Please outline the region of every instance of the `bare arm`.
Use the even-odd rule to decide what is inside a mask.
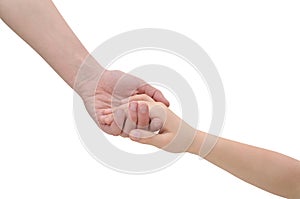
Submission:
[[[151,109],[156,105],[160,106],[166,114],[165,123],[159,134],[156,135],[149,131],[139,130],[134,130],[130,132],[130,138],[135,141],[145,144],[149,144],[161,148],[170,152],[188,152],[196,155],[200,155],[208,161],[250,184],[277,195],[289,198],[300,198],[300,161],[279,153],[222,138],[218,138],[203,132],[194,129],[179,118],[165,106],[152,101],[146,97],[147,102],[139,101],[138,106],[142,106],[146,102],[150,108],[150,113],[148,112],[143,114],[137,109],[138,114],[128,110],[130,115],[138,115],[138,118],[148,116],[154,115],[153,111],[157,112],[158,109]],[[207,137],[215,140],[216,142],[215,146],[211,149],[209,153],[203,157],[201,149],[205,148],[205,139]],[[132,103],[137,103],[133,101]]]
[[[77,71],[83,61],[89,53],[84,47],[69,27],[54,5],[51,0],[0,0],[0,13],[1,19],[37,52],[44,58],[44,60],[73,88],[74,79],[77,73]]]
[[[237,177],[251,184],[274,194],[289,198],[300,198],[300,161],[279,153],[265,149],[256,147],[222,138],[219,138],[216,144],[209,154],[204,157],[206,160],[227,171]],[[192,145],[188,152],[198,155],[200,151],[200,147],[206,134],[202,132],[198,132]]]
[[[126,74],[120,71],[113,71],[105,70],[87,51],[72,31],[58,11],[51,0],[0,0],[0,18],[25,41],[38,53],[42,56],[45,61],[62,77],[67,84],[75,90],[81,96],[90,115],[101,128],[107,133],[117,135],[124,133],[120,126],[115,122],[111,125],[103,125],[99,124],[98,119],[102,114],[98,109],[110,108],[113,100],[117,103],[121,103],[122,99],[129,97],[134,93],[144,93],[150,96],[155,100],[168,105],[168,101],[164,97],[160,91],[149,85],[139,78]],[[127,118],[122,116],[117,120],[122,124]],[[118,85],[119,81],[123,83]]]

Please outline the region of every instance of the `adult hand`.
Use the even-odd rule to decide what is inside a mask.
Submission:
[[[159,90],[151,86],[142,80],[134,76],[115,70],[111,71],[106,69],[105,71],[88,80],[76,82],[77,90],[81,96],[90,115],[102,130],[109,134],[117,136],[118,135],[127,136],[130,131],[137,127],[132,123],[132,119],[127,117],[126,113],[122,110],[114,111],[114,120],[110,123],[103,122],[103,117],[110,112],[113,108],[121,105],[127,103],[130,97],[139,94],[145,94],[157,102],[160,102],[169,107],[169,103]],[[149,126],[149,121],[148,117],[143,120],[141,116],[140,122],[142,121],[143,128],[149,128],[154,131],[159,130],[160,126],[158,121],[152,121]],[[132,103],[131,110],[137,111],[138,106]],[[139,111],[143,112],[143,106]]]

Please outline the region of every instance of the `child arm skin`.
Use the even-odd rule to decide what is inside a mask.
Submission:
[[[161,103],[157,103],[145,96],[143,101],[134,101],[134,96],[128,106],[134,105],[137,109],[128,109],[128,113],[129,117],[134,117],[137,122],[141,117],[143,121],[148,115],[150,120],[157,118],[165,121],[162,128],[158,134],[145,130],[134,130],[130,132],[129,137],[134,141],[144,144],[149,144],[170,152],[188,152],[200,156],[211,163],[221,168],[244,181],[271,193],[284,197],[293,199],[300,198],[300,161],[279,153],[265,149],[237,142],[220,137],[216,139],[216,144],[205,157],[201,155],[201,148],[205,140],[206,136],[213,136],[203,132],[192,128],[182,120],[169,109]],[[141,113],[141,109],[147,110]],[[176,140],[176,135],[179,139]]]

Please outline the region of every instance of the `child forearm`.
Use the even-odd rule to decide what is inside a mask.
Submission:
[[[144,144],[149,144],[173,153],[187,152],[199,155],[208,161],[232,174],[237,177],[255,186],[277,195],[289,198],[300,198],[300,162],[297,160],[282,154],[268,150],[233,141],[226,139],[217,137],[194,129],[186,123],[165,106],[154,102],[146,98],[145,101],[133,102],[129,103],[135,103],[139,106],[147,103],[150,111],[143,113],[152,120],[156,114],[164,122],[159,134],[156,134],[150,131],[140,130],[132,130],[129,135],[131,140]],[[128,113],[131,117],[133,115],[126,104],[123,108],[129,110]],[[141,114],[137,108],[136,110],[139,114],[134,113],[135,116]],[[133,99],[141,100],[134,95]]]
[[[205,158],[208,161],[225,170],[239,178],[249,183],[267,191],[288,198],[300,198],[300,162],[297,160],[276,152],[240,143],[222,138],[218,138],[215,146]],[[196,136],[194,141],[189,150],[192,154],[201,154],[200,148],[206,135],[205,133],[199,131]]]

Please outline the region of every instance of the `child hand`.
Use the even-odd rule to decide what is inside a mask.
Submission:
[[[145,95],[137,95],[130,98],[128,103],[118,107],[113,110],[105,111],[108,113],[106,118],[102,118],[101,121],[109,123],[114,120],[114,113],[118,111],[124,111],[129,119],[124,126],[124,131],[128,133],[131,140],[144,144],[149,144],[165,150],[171,152],[177,153],[189,151],[193,142],[194,138],[196,134],[196,130],[190,126],[176,115],[163,104],[158,102],[153,101],[151,98]],[[159,130],[159,133],[153,132]]]
[[[120,135],[127,138],[130,131],[134,129],[139,129],[148,130],[152,132],[158,131],[162,128],[164,119],[163,114],[159,114],[156,110],[149,118],[149,106],[152,110],[153,107],[158,105],[160,103],[156,103],[153,99],[146,95],[142,94],[143,95],[136,95],[124,100],[123,101],[123,105],[116,107],[112,109],[101,109],[101,115],[98,121],[103,125],[112,125],[113,121],[118,124],[119,128],[124,132]],[[148,102],[149,105],[145,104],[138,106],[138,101]],[[122,116],[120,120],[120,115],[125,117],[126,119],[123,123]]]

